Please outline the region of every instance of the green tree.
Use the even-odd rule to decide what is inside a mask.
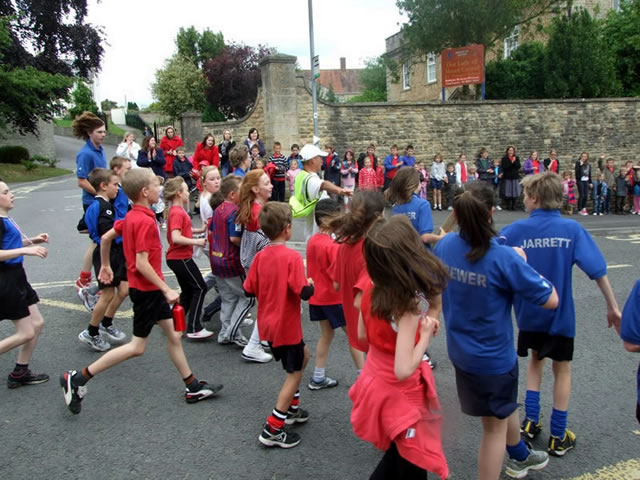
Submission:
[[[200,35],[193,25],[187,28],[180,27],[175,41],[179,55],[186,58],[189,58],[196,62],[198,58],[198,42]]]
[[[363,92],[359,95],[351,98],[349,102],[382,102],[387,100],[387,82],[386,78],[387,66],[384,57],[378,57],[365,60],[365,67],[360,74],[360,80],[363,87]]]
[[[543,68],[545,57],[545,46],[537,41],[521,45],[508,59],[489,62],[486,66],[486,99],[525,99],[544,98],[544,84],[545,74]]]
[[[127,104],[127,111],[139,111],[139,108],[136,102],[132,102],[130,100]]]
[[[604,39],[608,46],[613,59],[617,78],[621,84],[621,93],[625,96],[640,96],[640,0],[628,0],[621,3],[620,11],[611,10],[606,19],[604,27]]]
[[[492,48],[498,40],[502,40],[510,34],[517,25],[526,28],[534,25],[541,29],[540,17],[564,2],[558,0],[398,0],[397,5],[402,13],[407,14],[408,20],[402,27],[405,57],[413,53],[438,53],[447,48],[459,47],[474,44],[484,45],[486,49]]]
[[[156,72],[156,80],[152,87],[152,93],[158,104],[160,110],[172,119],[176,119],[186,111],[203,111],[206,105],[205,94],[206,81],[202,72],[196,67],[192,61],[179,55],[175,55],[167,61],[164,67]]]
[[[604,40],[602,26],[600,22],[592,17],[586,10],[581,9],[568,16],[559,16],[554,18],[548,43],[544,66],[545,70],[545,95],[550,98],[588,98],[612,96],[617,95],[621,89],[615,74],[614,63],[607,44]]]
[[[98,113],[98,107],[94,100],[93,95],[89,87],[83,81],[79,81],[71,94],[73,106],[68,110],[68,117],[72,119],[79,115],[86,110],[96,114]]]
[[[207,59],[214,58],[221,53],[224,48],[224,38],[221,32],[215,33],[207,28],[201,33],[196,30],[194,26],[187,28],[181,27],[177,33],[175,42],[178,50],[178,55],[190,59],[196,66],[201,67]]]
[[[104,112],[117,108],[117,102],[109,100],[110,99],[106,99],[101,101],[101,110]]]

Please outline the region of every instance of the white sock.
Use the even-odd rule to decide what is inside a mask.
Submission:
[[[312,376],[313,381],[317,383],[321,383],[325,378],[325,368],[315,367],[313,377]]]
[[[247,345],[249,349],[255,349],[261,347],[260,342],[260,340],[258,330],[258,322],[256,317],[251,336]]]

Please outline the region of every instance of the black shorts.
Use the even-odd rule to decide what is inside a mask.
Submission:
[[[39,297],[28,282],[22,263],[13,265],[4,265],[0,267],[0,319],[18,320],[30,316],[29,307],[39,302]]]
[[[518,407],[517,399],[518,385],[518,366],[517,361],[511,371],[501,375],[482,375],[467,373],[455,367],[457,391],[463,413],[477,417],[495,417],[501,419],[509,417]]]
[[[309,304],[309,315],[311,321],[317,321],[328,320],[330,325],[334,330],[338,328],[343,327],[346,325],[343,309],[341,304],[329,305],[313,305]]]
[[[302,370],[304,362],[304,350],[305,344],[302,340],[298,345],[282,345],[278,347],[273,347],[271,342],[269,342],[270,349],[273,356],[276,361],[281,361],[284,370],[288,373],[292,373]]]
[[[149,334],[155,324],[159,321],[172,318],[172,311],[162,292],[158,290],[148,291],[141,291],[134,288],[129,288],[129,295],[133,305],[133,335],[142,338],[146,338]]]
[[[433,191],[434,190],[442,190],[443,188],[443,180],[438,180],[434,178],[430,179],[430,185]]]
[[[111,287],[118,287],[121,282],[127,282],[127,268],[123,250],[122,244],[113,242],[110,251],[110,265],[113,272],[113,281],[109,284],[104,284],[98,280],[98,286],[100,290]],[[100,247],[97,245],[93,253],[93,264],[96,278],[97,280],[101,266]]]
[[[86,225],[84,217],[87,210],[90,205],[84,204],[83,205],[83,212],[82,216],[77,225],[77,229],[79,233],[86,234],[88,234],[88,226]]]
[[[539,359],[547,357],[556,361],[572,361],[574,348],[574,338],[570,337],[550,335],[544,332],[519,331],[517,350],[518,356],[527,357],[529,349],[536,351]]]

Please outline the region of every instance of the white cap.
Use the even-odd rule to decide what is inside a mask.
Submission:
[[[327,157],[328,153],[319,149],[317,146],[310,144],[305,144],[300,151],[300,153],[303,162],[310,160],[318,156]]]

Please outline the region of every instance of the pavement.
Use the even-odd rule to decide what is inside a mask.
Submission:
[[[217,398],[192,405],[183,402],[184,385],[169,360],[161,330],[153,329],[145,356],[120,364],[89,382],[81,415],[72,415],[65,407],[57,377],[65,370],[85,367],[100,356],[76,339],[79,332],[86,327],[89,317],[72,287],[88,239],[74,230],[83,209],[74,175],[31,184],[12,185],[17,204],[11,214],[27,235],[48,231],[51,241],[47,259],[25,258],[25,267],[30,281],[40,296],[45,327],[30,365],[35,371],[48,373],[52,379],[46,384],[12,390],[0,387],[1,420],[0,425],[0,479],[48,478],[76,478],[109,479],[131,478],[202,479],[366,479],[383,454],[353,435],[349,419],[351,405],[347,389],[357,380],[344,334],[337,332],[330,353],[327,373],[341,382],[335,389],[311,392],[305,387],[313,366],[313,357],[301,384],[301,405],[311,413],[309,423],[294,428],[302,435],[302,443],[291,451],[267,449],[256,441],[265,418],[273,408],[284,374],[278,363],[252,364],[242,361],[239,347],[221,346],[214,341],[196,343],[184,340],[184,349],[195,374],[202,379],[226,384]],[[625,352],[614,330],[606,329],[605,304],[595,284],[576,268],[573,275],[578,328],[573,366],[573,386],[569,422],[579,439],[576,448],[561,459],[552,458],[546,470],[529,474],[530,479],[640,479],[640,427],[635,420],[636,372],[640,356]],[[480,421],[461,415],[456,393],[454,369],[447,357],[444,328],[430,346],[430,353],[438,362],[435,376],[443,411],[443,442],[453,479],[476,479],[477,449],[481,433]],[[621,309],[639,273],[640,216],[606,217],[574,217],[591,231],[609,263],[609,276]],[[542,391],[543,435],[533,443],[535,447],[546,448],[551,408],[551,369],[547,367]],[[74,158],[82,143],[68,138],[56,137],[57,156],[62,168],[74,168]],[[308,321],[307,306],[303,303],[304,338],[313,353],[319,334],[318,328]],[[131,335],[131,303],[126,301],[114,322]],[[524,217],[525,213],[497,212],[495,218],[498,227]],[[0,372],[8,372],[14,367],[15,353],[0,355]],[[299,223],[295,223],[293,247],[303,251]],[[0,339],[15,331],[9,321],[0,322]],[[523,397],[527,361],[520,361],[521,393]],[[448,212],[434,212],[434,224],[441,225]],[[209,327],[217,332],[220,326],[216,316]],[[167,275],[168,284],[176,286],[175,277]],[[199,266],[206,272],[206,260],[198,260]],[[113,148],[107,147],[107,158],[113,156]]]

